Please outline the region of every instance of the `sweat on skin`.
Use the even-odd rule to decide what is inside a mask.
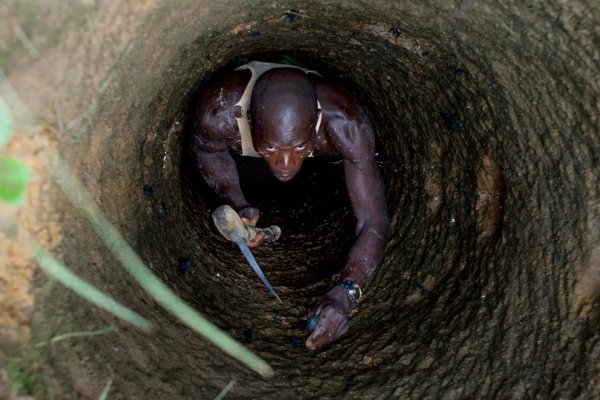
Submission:
[[[245,224],[255,226],[260,216],[259,209],[248,203],[240,187],[238,171],[230,152],[259,157],[266,161],[274,176],[282,182],[290,181],[300,170],[306,157],[337,156],[343,160],[346,185],[356,219],[355,239],[340,275],[342,279],[364,286],[381,261],[388,239],[389,220],[385,200],[383,183],[374,156],[374,134],[370,123],[363,109],[338,85],[313,72],[287,65],[252,62],[233,71],[223,74],[208,85],[200,95],[193,117],[193,133],[192,150],[197,167],[208,184],[222,200],[236,210]],[[314,306],[308,317],[318,316],[318,322],[306,341],[307,348],[314,350],[321,349],[335,341],[347,331],[349,311],[352,305],[347,288],[335,284]],[[264,236],[260,234],[247,244],[253,248],[262,244]]]

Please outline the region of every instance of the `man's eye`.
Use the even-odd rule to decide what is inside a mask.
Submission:
[[[304,144],[299,146],[298,147],[297,145],[296,150],[301,151],[305,149],[306,147],[306,145]]]
[[[266,146],[265,150],[269,152],[273,152],[275,151],[275,147],[273,146]]]

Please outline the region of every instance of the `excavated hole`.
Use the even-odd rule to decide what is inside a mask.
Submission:
[[[267,382],[242,368],[167,314],[141,291],[71,209],[65,211],[65,261],[118,299],[153,319],[160,332],[148,336],[122,323],[118,332],[89,341],[57,345],[49,351],[47,369],[59,393],[72,387],[83,397],[94,397],[102,385],[95,377],[115,374],[114,392],[118,398],[195,398],[211,398],[234,377],[236,398],[456,398],[578,396],[593,384],[597,307],[576,286],[578,265],[585,270],[590,242],[587,230],[594,219],[585,212],[597,200],[594,149],[597,145],[586,98],[565,95],[580,92],[581,76],[567,74],[557,95],[548,89],[539,72],[559,72],[563,66],[550,60],[571,58],[556,42],[546,47],[536,38],[549,37],[544,24],[523,35],[526,20],[503,9],[483,9],[471,23],[408,11],[388,24],[391,5],[383,2],[365,8],[308,6],[304,12],[315,17],[298,21],[258,6],[250,23],[216,7],[205,27],[196,25],[193,14],[183,9],[151,12],[136,34],[141,39],[118,67],[85,136],[66,137],[60,146],[103,210],[156,273],[187,302],[271,364],[277,374]],[[189,116],[196,94],[216,72],[256,59],[277,61],[280,56],[290,55],[329,78],[341,81],[367,110],[376,132],[380,165],[391,219],[391,239],[383,262],[365,291],[365,299],[342,340],[323,353],[309,354],[303,350],[303,317],[331,283],[333,274],[342,266],[354,229],[340,164],[310,159],[299,178],[287,184],[277,183],[260,160],[238,159],[243,187],[251,202],[263,211],[262,224],[280,224],[284,233],[279,243],[258,249],[254,254],[285,302],[280,306],[261,285],[237,249],[224,241],[213,228],[209,213],[218,203],[191,164],[188,152]],[[38,308],[37,332],[91,329],[114,319],[53,286],[41,296],[52,301]],[[494,37],[506,42],[477,40],[503,12]],[[556,128],[577,119],[583,140],[573,140],[573,131]],[[553,20],[558,11],[550,9],[544,19]],[[595,62],[582,53],[581,66]],[[58,319],[54,310],[70,310]]]

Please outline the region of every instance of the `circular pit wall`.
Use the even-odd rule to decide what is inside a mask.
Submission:
[[[172,7],[148,2],[138,6],[95,5],[100,20],[80,42],[56,44],[64,56],[55,68],[73,67],[53,95],[65,101],[65,114],[87,111],[80,130],[66,130],[60,138],[60,150],[103,211],[156,274],[183,299],[270,364],[276,375],[266,380],[245,369],[164,311],[133,281],[60,192],[53,197],[63,216],[62,258],[79,274],[155,323],[158,332],[149,335],[118,321],[55,284],[46,285],[37,298],[33,335],[45,339],[57,332],[90,330],[116,323],[120,329],[105,336],[56,343],[44,353],[46,373],[58,398],[97,398],[108,377],[114,375],[111,398],[213,398],[232,379],[236,379],[230,398],[590,398],[600,395],[599,299],[598,86],[598,6],[590,2],[562,2],[504,5],[494,2],[307,1],[291,7],[283,2],[232,1],[215,3],[183,1]],[[377,135],[377,160],[385,182],[392,236],[383,261],[367,287],[358,313],[351,318],[348,334],[326,351],[314,354],[304,351],[303,317],[332,282],[351,243],[354,223],[339,165],[310,159],[299,177],[289,184],[276,183],[260,160],[239,159],[242,184],[251,202],[263,211],[262,224],[279,223],[284,233],[279,243],[256,250],[255,255],[285,303],[279,305],[262,286],[237,250],[218,236],[209,214],[218,203],[189,161],[189,118],[197,93],[215,74],[253,60],[276,61],[293,59],[344,85],[366,109]],[[192,262],[184,274],[179,267]]]

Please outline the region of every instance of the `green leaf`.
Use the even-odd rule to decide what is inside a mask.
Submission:
[[[12,131],[12,122],[10,112],[5,102],[0,97],[0,148],[2,148],[9,138]]]
[[[9,156],[0,156],[0,199],[10,203],[18,203],[24,197],[27,182],[33,175],[29,168],[20,161]]]

